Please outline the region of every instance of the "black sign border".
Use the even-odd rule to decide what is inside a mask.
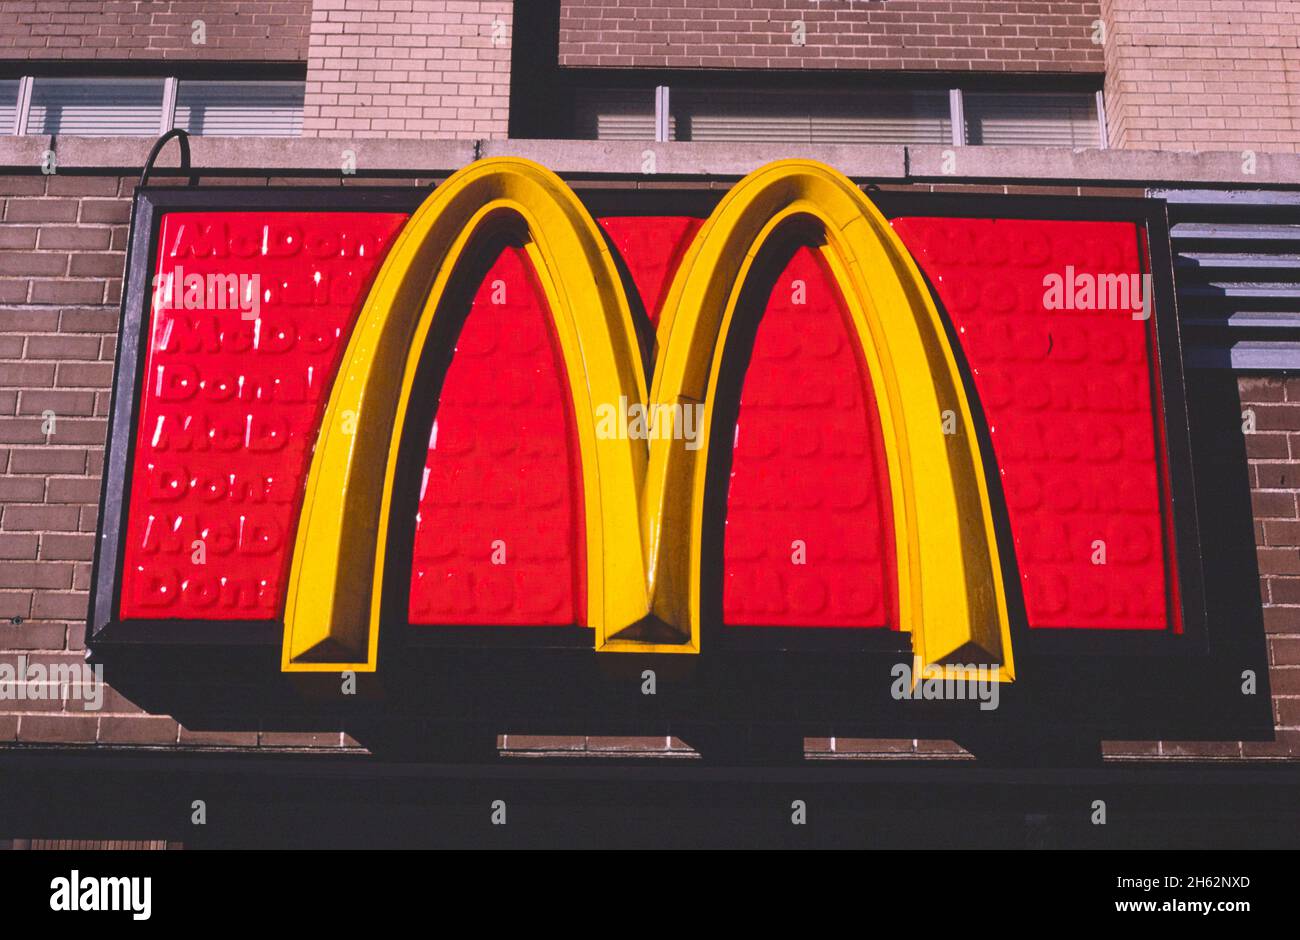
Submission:
[[[1031,630],[1012,622],[1018,668],[1038,691],[1057,676],[1032,680],[1027,664],[1053,663],[1053,674],[1092,661],[1080,672],[1094,676],[1123,663],[1124,681],[1137,681],[1147,667],[1160,660],[1154,687],[1192,692],[1209,669],[1209,642],[1183,368],[1182,341],[1176,306],[1167,216],[1162,199],[868,191],[887,217],[918,216],[1132,222],[1147,236],[1155,306],[1154,327],[1163,435],[1165,439],[1183,626],[1182,633],[1117,630]],[[96,656],[131,649],[182,651],[193,646],[277,650],[283,634],[282,620],[245,621],[121,620],[118,588],[122,581],[123,547],[135,438],[135,420],[148,338],[146,315],[161,216],[168,211],[302,211],[326,207],[334,211],[414,212],[429,191],[424,187],[330,186],[257,188],[216,186],[197,188],[165,186],[137,189],[130,237],[91,592],[86,644]],[[728,672],[731,662],[749,663],[768,675],[779,675],[782,663],[814,675],[819,663],[840,665],[847,653],[856,677],[862,664],[873,663],[872,669],[911,658],[906,633],[875,631],[861,639],[847,640],[842,631],[724,631],[706,627],[700,664],[713,660],[700,677]],[[388,628],[381,637],[381,671],[396,667],[392,652],[431,646],[430,654],[479,660],[493,650],[538,656],[551,647],[558,663],[597,660],[585,628],[473,630],[452,629],[416,639]],[[594,215],[686,213],[706,215],[726,189],[684,187],[677,191],[582,186],[574,185]],[[1003,552],[1009,578],[1017,576],[1009,542]],[[1176,663],[1190,657],[1203,663],[1188,673]],[[630,663],[680,658],[627,655]]]

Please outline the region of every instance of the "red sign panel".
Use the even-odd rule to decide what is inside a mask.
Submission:
[[[354,213],[171,213],[163,221],[131,496],[122,611],[127,618],[267,619],[279,615],[296,516],[316,425],[363,292],[404,215]],[[985,414],[1007,503],[1030,626],[1167,629],[1172,586],[1152,410],[1148,323],[1123,310],[1065,309],[1043,314],[1044,278],[1063,271],[1140,273],[1136,228],[1122,223],[913,218],[894,222],[951,317]],[[725,621],[734,625],[881,626],[890,624],[887,504],[874,403],[861,395],[863,362],[849,335],[836,285],[811,252],[802,249],[777,278],[760,321],[735,433],[726,536]],[[446,379],[424,474],[411,591],[413,623],[575,624],[582,589],[580,473],[552,324],[524,253],[507,250],[483,280]],[[625,250],[646,249],[625,259],[655,312],[697,220],[681,218],[604,219]],[[809,543],[833,554],[807,566],[785,563]],[[491,545],[498,540],[522,555],[511,566],[491,565]],[[1095,563],[1093,542],[1106,545],[1106,564]]]
[[[1168,500],[1157,442],[1153,402],[1152,320],[1134,316],[1135,299],[1112,305],[1109,297],[1081,304],[1083,285],[1107,288],[1098,278],[1122,276],[1128,285],[1140,284],[1139,231],[1127,223],[918,218],[903,218],[893,223],[936,291],[959,338],[986,419],[1006,502],[1030,627],[1164,630],[1178,623],[1172,548],[1166,541]],[[1059,309],[1044,308],[1053,274],[1064,280],[1069,271],[1075,283]]]
[[[320,422],[345,346],[372,279],[408,215],[397,211],[168,212],[160,220],[137,398],[117,597],[121,621],[272,621],[282,617],[298,516]],[[1133,222],[916,216],[891,222],[933,291],[969,380],[992,463],[1028,627],[1173,632],[1182,630],[1153,321],[1143,314],[1143,230]],[[877,403],[844,295],[813,240],[789,244],[744,315],[750,322],[731,409],[714,439],[729,438],[717,571],[722,623],[732,632],[768,628],[899,629],[893,508]],[[494,258],[468,302],[449,367],[424,393],[435,398],[417,499],[393,511],[415,517],[406,618],[421,631],[441,625],[559,626],[583,623],[587,600],[583,473],[569,383],[550,308],[527,251],[509,246]],[[702,219],[687,216],[611,216],[600,220],[648,338]],[[1111,277],[1135,288],[1126,306],[1098,303],[1096,279]]]
[[[302,491],[322,410],[361,300],[390,242],[406,218],[398,214],[309,212],[267,213],[168,213],[162,220],[136,431],[120,607],[124,619],[268,620],[280,616]]]

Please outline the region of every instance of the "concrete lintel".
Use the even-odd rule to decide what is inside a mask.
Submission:
[[[22,136],[0,136],[0,172],[41,172],[42,167],[46,165],[46,154],[52,149],[50,137],[42,135]]]
[[[1073,181],[1106,185],[1121,184],[1228,184],[1240,188],[1264,186],[1300,186],[1300,155],[1288,153],[1197,152],[1160,150],[1082,149],[1022,147],[927,147],[908,147],[910,179],[930,181]]]
[[[249,138],[201,138],[191,138],[194,166],[206,169],[232,168],[241,170],[251,164],[260,169],[284,172],[305,171],[342,175],[345,166],[355,163],[355,175],[384,174],[420,175],[449,173],[473,161],[475,157],[475,142],[470,140],[418,140],[331,138],[262,138],[257,140],[251,157],[244,150],[254,140]]]
[[[803,157],[829,164],[856,179],[900,181],[905,178],[905,148],[898,146],[808,145],[757,142],[715,143],[633,141],[515,140],[483,141],[482,156],[521,156],[542,164],[560,174],[639,176],[649,179],[655,176],[682,176],[739,178],[771,161]]]
[[[438,140],[434,141],[345,138],[195,137],[190,138],[192,168],[209,173],[241,175],[278,174],[320,176],[342,176],[345,167],[355,162],[355,175],[436,175],[450,172],[474,160],[475,141]],[[29,171],[38,169],[46,148],[54,150],[60,172],[138,174],[155,140],[141,137],[24,137],[0,136],[0,171]],[[154,164],[161,173],[179,166],[180,148],[176,142],[168,142]]]
[[[349,150],[355,155],[357,177],[436,177],[470,163],[477,157],[515,155],[535,160],[565,176],[648,180],[658,177],[731,180],[773,160],[800,157],[822,161],[863,182],[1019,183],[1226,187],[1239,189],[1281,187],[1300,188],[1300,154],[1015,147],[927,147],[625,141],[533,140],[420,140],[341,138],[239,138],[191,137],[193,167],[205,175],[341,177]],[[56,154],[58,172],[137,175],[153,142],[151,138],[97,137],[0,136],[0,172],[37,173],[51,148]],[[178,165],[179,147],[170,143],[159,157],[158,170],[164,174]]]

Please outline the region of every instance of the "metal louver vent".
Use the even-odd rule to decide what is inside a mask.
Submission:
[[[1180,319],[1187,341],[1187,365],[1195,367],[1271,370],[1300,368],[1300,193],[1257,191],[1157,190],[1150,194],[1167,200]]]

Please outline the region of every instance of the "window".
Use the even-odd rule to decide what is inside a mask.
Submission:
[[[580,139],[609,140],[655,140],[655,93],[650,89],[591,89],[580,92],[575,101],[575,138]]]
[[[667,140],[730,142],[759,141],[810,144],[822,143],[855,144],[1050,146],[1081,147],[1105,146],[1096,91],[1038,93],[971,91],[957,89],[881,90],[730,88],[685,84],[668,89]],[[656,94],[652,87],[622,88],[576,88],[573,100],[573,136],[578,139],[613,140],[656,140]]]
[[[19,84],[18,80],[0,80],[0,135],[16,133],[17,103]]]
[[[1095,147],[1099,145],[1100,137],[1096,95],[1085,92],[1056,94],[1012,93],[967,93],[963,95],[967,143],[974,145]]]
[[[183,80],[179,84],[173,125],[194,134],[221,136],[295,136],[301,134],[305,87],[302,82],[286,81],[240,82]]]
[[[93,136],[153,136],[158,134],[162,126],[164,79],[60,79],[36,78],[32,84],[31,101],[27,124],[27,133]]]
[[[295,136],[301,133],[305,87],[303,81],[264,81],[180,80],[168,77],[144,78],[34,78],[0,82],[0,133],[23,133],[40,135],[117,136],[155,136],[176,126],[198,135],[243,136]],[[30,103],[24,106],[24,82],[30,87]]]
[[[677,140],[706,141],[761,141],[803,143],[900,144],[951,144],[951,127],[947,92],[837,94],[824,92],[799,93],[785,92],[757,95],[751,92],[698,90],[689,89],[672,96]]]

